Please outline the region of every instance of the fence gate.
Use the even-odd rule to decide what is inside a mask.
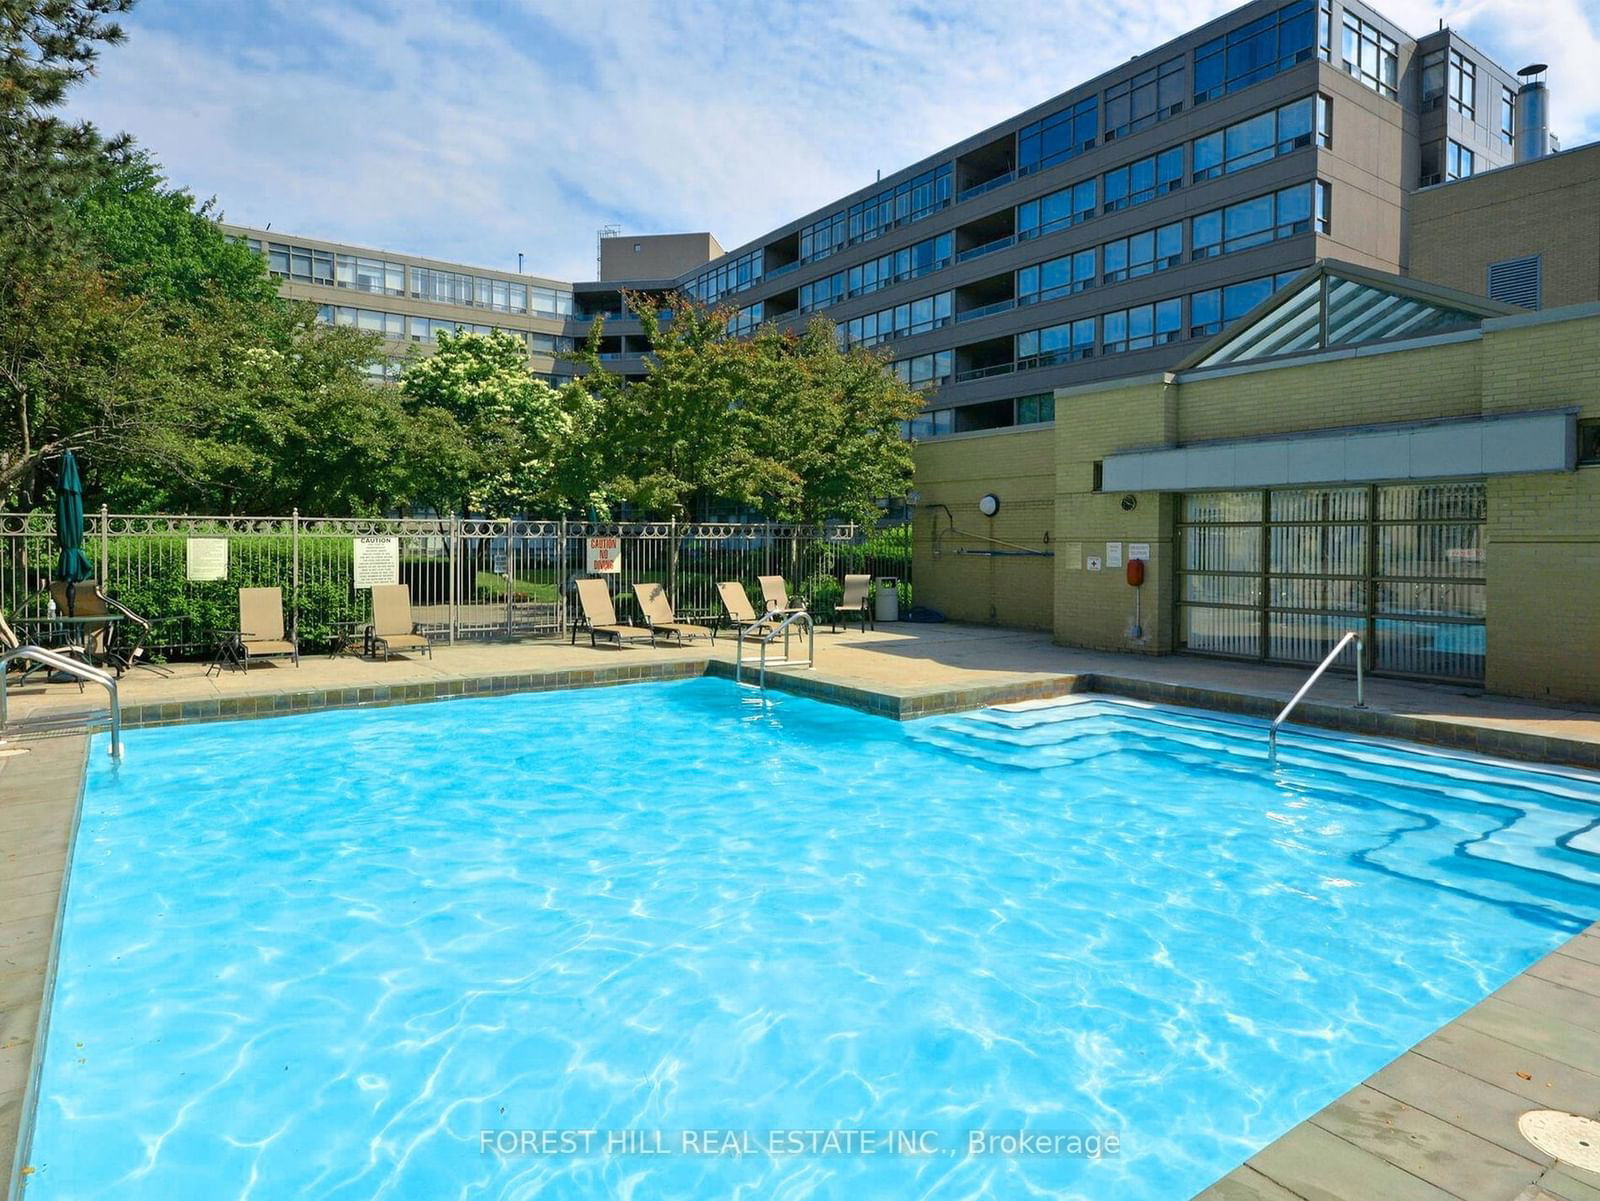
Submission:
[[[1317,662],[1344,631],[1362,632],[1371,670],[1425,678],[1482,681],[1485,655],[1485,485],[1481,482],[1430,483],[1186,494],[1180,506],[1178,616],[1179,641],[1189,651],[1296,664]],[[1344,665],[1354,667],[1347,649]]]

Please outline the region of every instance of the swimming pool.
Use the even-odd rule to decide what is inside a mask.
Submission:
[[[1057,1197],[1182,1201],[1600,915],[1597,781],[1355,740],[1289,733],[1276,773],[1263,766],[1261,724],[1109,700],[1023,706],[900,724],[819,703],[701,680],[129,732],[122,768],[91,755],[32,1146],[29,1199],[663,1198]],[[1018,1154],[971,1138],[1023,1130],[1102,1139],[1098,1154]]]

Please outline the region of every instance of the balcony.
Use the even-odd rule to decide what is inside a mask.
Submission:
[[[1009,134],[960,156],[955,162],[956,184],[956,202],[962,202],[1003,186],[1016,178],[1015,161],[1015,134]]]

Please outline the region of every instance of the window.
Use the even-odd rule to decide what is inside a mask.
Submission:
[[[763,304],[759,302],[740,309],[730,318],[727,327],[727,333],[735,337],[747,335],[755,330],[763,321]]]
[[[1053,393],[1044,393],[1017,398],[1015,402],[1015,424],[1022,425],[1052,422],[1055,418],[1055,399]]]
[[[1181,264],[1183,251],[1183,226],[1180,221],[1104,244],[1102,250],[1103,265],[1101,283],[1110,284],[1151,274]]]
[[[1090,96],[1058,112],[1023,127],[1018,131],[1018,175],[1028,174],[1066,161],[1095,146],[1098,131],[1098,97]]]
[[[1515,95],[1511,89],[1502,86],[1500,90],[1500,133],[1503,140],[1509,145],[1513,144],[1515,127]]]
[[[405,295],[404,265],[400,263],[340,253],[336,257],[335,273],[337,286],[371,293],[393,295]]]
[[[1194,104],[1200,104],[1264,80],[1314,56],[1318,40],[1319,7],[1310,0],[1299,0],[1207,42],[1195,50]]]
[[[1474,173],[1474,152],[1452,139],[1447,141],[1446,151],[1445,175],[1447,180],[1454,180],[1468,178]]]
[[[890,367],[899,378],[913,388],[922,389],[948,381],[953,373],[954,352],[950,349],[896,361]]]
[[[825,220],[830,227],[831,249],[823,252],[830,253],[847,244],[854,244],[874,238],[897,226],[918,221],[948,206],[952,199],[954,165],[947,163],[930,169],[852,205],[848,211]],[[846,220],[846,241],[841,241],[831,224],[838,219]],[[823,257],[821,253],[808,255],[802,230],[801,258]]]
[[[954,432],[953,422],[954,410],[949,408],[926,411],[909,421],[902,423],[902,433],[905,440],[921,439],[946,435]]]
[[[405,338],[404,319],[402,315],[347,306],[320,305],[318,309],[318,318],[323,324],[354,327],[364,331],[378,333],[388,340],[400,341]]]
[[[759,248],[736,257],[717,261],[718,265],[700,273],[683,284],[680,291],[702,304],[713,305],[723,296],[735,294],[758,285],[763,277],[764,250]],[[837,216],[842,225],[842,213]]]
[[[1315,144],[1325,147],[1331,145],[1331,102],[1327,97],[1315,94],[1195,139],[1193,143],[1193,176],[1197,182],[1259,165],[1281,155]]]
[[[953,293],[947,291],[848,320],[839,329],[846,343],[869,346],[894,339],[928,332],[951,323]]]
[[[1098,204],[1097,180],[1091,178],[1033,201],[1025,202],[1017,207],[1017,237],[1019,241],[1041,236],[1066,228],[1095,216]]]
[[[1584,419],[1577,421],[1577,462],[1581,465],[1600,465],[1600,419]]]
[[[1196,216],[1191,222],[1191,258],[1197,260],[1263,245],[1275,240],[1309,232],[1328,233],[1329,185],[1321,181],[1310,181]]]
[[[1487,293],[1492,299],[1534,310],[1541,308],[1542,263],[1539,254],[1489,264],[1487,270]]]
[[[1443,47],[1422,55],[1420,76],[1422,107],[1424,111],[1430,111],[1441,104],[1446,91],[1446,62],[1447,52]]]
[[[834,294],[825,303],[833,303],[845,296],[856,297],[940,270],[948,266],[953,258],[953,233],[945,233],[853,267],[846,271],[843,295]],[[801,286],[801,308],[805,308],[806,286]],[[825,307],[814,302],[813,308]],[[818,281],[817,288],[828,281]]]
[[[1183,185],[1183,147],[1175,147],[1108,172],[1103,177],[1103,211],[1108,213],[1147,202],[1178,189]]]
[[[1332,41],[1332,7],[1331,0],[1320,0],[1318,19],[1318,55],[1324,61],[1331,61]]]
[[[1109,141],[1146,128],[1182,111],[1186,86],[1183,78],[1184,58],[1179,56],[1146,70],[1131,78],[1108,88],[1105,93],[1105,140]]]
[[[1016,275],[1016,304],[1023,305],[1044,302],[1092,288],[1096,282],[1096,251],[1092,248],[1020,269]]]
[[[1101,319],[1102,331],[1101,352],[1108,355],[1146,349],[1182,339],[1182,302],[1179,297],[1105,314]]]
[[[569,317],[573,315],[573,294],[569,291],[565,291],[534,285],[529,287],[530,309],[535,314],[549,316]]]
[[[1343,66],[1345,71],[1358,79],[1366,86],[1392,99],[1397,97],[1398,44],[1375,26],[1347,10],[1343,14]]]
[[[1030,331],[1016,335],[1015,351],[1017,370],[1026,370],[1093,357],[1095,350],[1096,321],[1091,317]]]
[[[1451,107],[1470,120],[1475,116],[1475,63],[1457,51],[1451,50],[1449,56],[1449,82],[1448,91]]]
[[[845,299],[847,273],[842,271],[812,282],[801,284],[798,290],[798,309],[802,312],[810,312],[819,310]]]
[[[1189,337],[1206,337],[1220,333],[1225,326],[1243,316],[1277,290],[1291,282],[1301,274],[1297,271],[1290,271],[1191,294],[1189,298],[1190,310]]]

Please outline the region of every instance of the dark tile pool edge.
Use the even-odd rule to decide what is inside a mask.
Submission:
[[[1338,1098],[1279,1137],[1194,1197],[1193,1201],[1373,1201],[1378,1198],[1438,1201],[1587,1201],[1600,1195],[1600,1176],[1554,1160],[1524,1140],[1515,1119],[1528,1110],[1551,1109],[1593,1117],[1600,1102],[1600,922],[1579,933]]]
[[[11,1131],[0,1130],[12,1138],[12,1152],[6,1165],[9,1174],[2,1195],[6,1201],[23,1201],[28,1180],[29,1154],[53,999],[63,927],[63,917],[80,820],[91,741],[87,733],[66,738],[52,739],[47,747],[30,747],[26,761],[10,764],[7,771],[22,775],[21,785],[26,789],[29,775],[51,776],[56,768],[66,765],[73,794],[67,817],[66,836],[62,853],[62,869],[39,981],[38,1007],[25,1082]],[[6,1126],[13,1123],[9,1115],[0,1119]],[[12,775],[7,784],[20,783]]]
[[[706,674],[705,660],[676,660],[579,669],[449,678],[396,684],[286,690],[244,696],[169,703],[146,703],[123,707],[123,727],[138,728],[280,716],[326,710],[383,707],[472,697],[576,689],[693,678]]]

